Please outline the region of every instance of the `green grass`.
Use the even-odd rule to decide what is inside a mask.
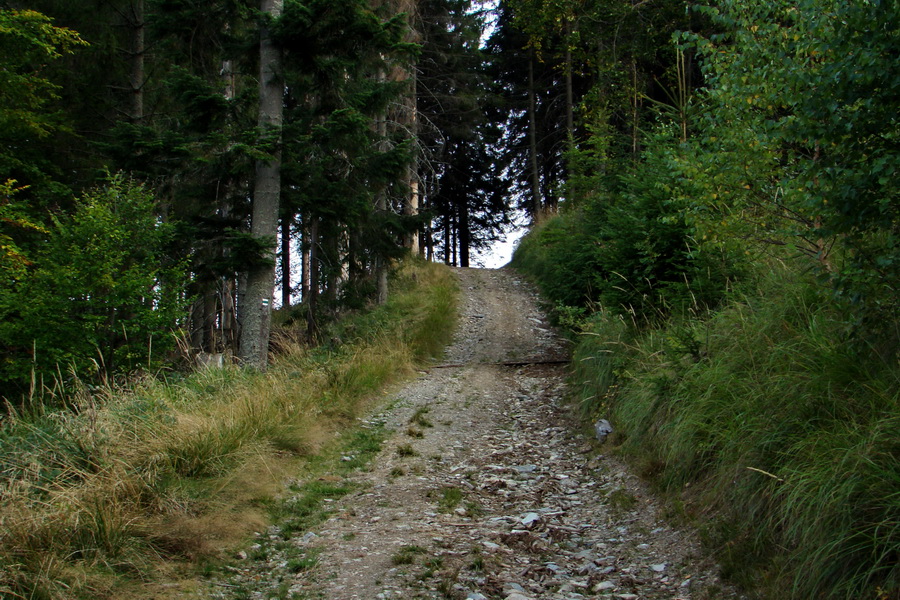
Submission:
[[[464,498],[464,493],[458,488],[453,486],[449,486],[441,489],[438,501],[438,507],[441,512],[451,512],[456,508],[457,508]]]
[[[408,422],[412,425],[417,425],[424,428],[429,428],[433,427],[433,423],[426,417],[427,413],[430,412],[430,407],[426,406],[418,408],[410,418]]]
[[[900,384],[898,363],[884,361],[873,351],[847,339],[848,324],[817,284],[783,266],[773,265],[769,274],[754,287],[706,319],[673,317],[662,328],[638,330],[614,316],[600,313],[591,318],[575,356],[574,380],[586,417],[610,417],[618,433],[610,440],[674,497],[686,500],[701,520],[706,540],[719,550],[725,573],[772,599],[884,599],[900,597]]]
[[[425,553],[425,549],[419,546],[413,545],[408,545],[400,548],[391,558],[391,563],[398,566],[401,565],[409,565],[414,563],[417,555]]]
[[[287,564],[287,571],[294,573],[299,573],[314,568],[318,563],[320,550],[309,550],[302,556],[290,559]]]
[[[367,468],[385,438],[381,427],[359,428],[356,420],[384,402],[379,392],[385,385],[414,373],[415,366],[440,351],[452,335],[457,289],[452,273],[440,266],[411,261],[395,271],[388,304],[349,316],[334,326],[333,336],[343,342],[331,347],[311,348],[300,345],[289,331],[275,332],[279,353],[267,374],[225,368],[137,381],[125,388],[89,389],[75,381],[66,389],[65,410],[47,412],[39,404],[3,419],[0,437],[0,597],[53,599],[125,597],[129,580],[139,587],[165,571],[167,560],[204,564],[237,545],[255,528],[264,527],[270,510],[290,521],[287,526],[302,531],[327,514],[326,498],[334,499],[350,490],[341,483],[308,481],[295,490],[293,506],[276,508],[283,481],[301,472],[312,473],[328,464],[338,480],[351,470]]]

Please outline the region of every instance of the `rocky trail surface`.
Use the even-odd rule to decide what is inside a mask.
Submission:
[[[603,455],[595,441],[581,435],[565,404],[565,342],[552,331],[532,289],[509,270],[460,269],[458,273],[463,294],[458,332],[443,361],[397,391],[397,401],[367,421],[366,426],[385,425],[393,431],[369,471],[353,474],[360,491],[333,500],[333,516],[313,531],[300,534],[290,542],[318,556],[314,567],[297,570],[276,553],[244,560],[237,577],[254,588],[245,598],[319,598],[327,600],[441,599],[571,600],[592,598],[614,600],[708,600],[740,597],[717,578],[715,565],[705,557],[694,534],[666,523],[654,498],[620,462]],[[278,537],[276,527],[265,536]]]

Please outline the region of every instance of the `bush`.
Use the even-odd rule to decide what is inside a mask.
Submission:
[[[169,261],[165,253],[171,231],[155,215],[153,197],[144,187],[119,175],[111,176],[105,185],[88,192],[78,202],[73,216],[56,218],[42,251],[32,258],[34,264],[0,293],[0,311],[3,317],[0,336],[6,354],[0,370],[0,380],[22,387],[33,376],[49,383],[63,371],[87,378],[98,372],[103,375],[155,366],[175,341],[170,333],[183,309],[183,266]]]
[[[555,303],[571,306],[601,305],[606,310],[629,315],[644,322],[689,310],[705,310],[719,304],[732,280],[742,272],[742,260],[735,251],[724,246],[700,243],[688,218],[689,207],[687,184],[680,180],[663,130],[659,146],[645,154],[638,170],[621,176],[615,188],[583,199],[578,206],[550,219],[527,235],[517,249],[512,264],[535,278],[545,295]]]

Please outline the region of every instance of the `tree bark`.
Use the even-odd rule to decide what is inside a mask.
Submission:
[[[566,116],[567,140],[568,150],[574,150],[574,102],[573,79],[573,60],[571,47],[572,29],[572,24],[571,19],[567,19],[565,27],[566,35],[565,70],[566,104]]]
[[[632,59],[631,66],[633,79],[632,100],[632,149],[633,157],[636,161],[640,152],[639,121],[640,97],[638,86],[638,75],[636,62]]]
[[[221,287],[222,314],[221,321],[222,337],[225,350],[232,353],[232,356],[237,354],[238,336],[236,321],[236,304],[235,300],[237,284],[233,278],[228,277],[221,280],[222,289]]]
[[[452,221],[452,215],[448,209],[444,224],[444,263],[447,265],[452,265],[453,244]]]
[[[531,209],[533,222],[537,223],[540,217],[542,207],[538,159],[537,136],[536,97],[534,71],[534,53],[533,49],[529,52],[528,75],[529,129],[529,140],[531,169],[532,205]]]
[[[388,277],[387,262],[384,256],[380,253],[375,258],[376,302],[380,305],[387,303],[389,293],[388,286]],[[381,114],[376,118],[375,127],[379,147],[379,151],[383,152],[387,151],[387,114]],[[386,215],[388,208],[387,191],[381,188],[377,193],[375,203],[375,211],[379,216]],[[379,72],[379,80],[384,82],[384,74]]]
[[[418,150],[416,144],[418,134],[417,129],[417,111],[416,94],[417,82],[414,64],[410,71],[411,90],[406,100],[406,108],[408,120],[408,134],[414,143],[413,155],[407,168],[407,178],[409,190],[404,207],[404,215],[415,217],[419,212],[420,197],[418,175]],[[420,233],[417,228],[409,234],[406,240],[406,245],[414,257],[420,253]]]
[[[281,283],[282,301],[282,307],[286,308],[291,306],[292,287],[291,280],[291,270],[292,266],[291,257],[291,234],[292,216],[284,215],[281,221],[281,263],[282,279]]]
[[[134,0],[131,6],[131,14],[129,18],[129,24],[132,29],[132,36],[130,86],[131,93],[129,115],[132,121],[137,123],[144,119],[144,93],[145,65],[144,67],[145,44],[144,0]]]
[[[301,301],[306,301],[310,291],[310,254],[311,250],[310,235],[310,226],[307,222],[302,228],[301,261]]]
[[[240,357],[245,366],[265,370],[268,358],[268,346],[275,279],[274,257],[280,195],[281,137],[284,86],[281,77],[281,58],[279,49],[272,42],[268,23],[264,23],[261,31],[260,50],[259,99],[259,114],[258,125],[262,133],[274,146],[271,160],[258,160],[256,166],[256,180],[254,186],[251,235],[259,240],[265,240],[267,261],[251,268],[248,273],[245,303],[241,309],[243,323],[241,332]],[[264,18],[277,19],[282,13],[283,0],[261,0],[260,7]]]
[[[216,327],[217,317],[217,292],[213,287],[204,293],[203,300],[203,326],[202,343],[200,347],[202,351],[213,353],[218,351],[218,344]]]
[[[418,176],[418,150],[416,145],[418,134],[417,79],[415,59],[411,57],[408,65],[401,69],[404,80],[409,82],[409,88],[406,93],[403,104],[404,115],[403,119],[407,128],[406,135],[414,144],[412,157],[407,168],[407,175],[408,195],[405,199],[403,209],[405,215],[413,217],[419,214],[420,194]],[[401,0],[399,6],[400,12],[406,13],[408,30],[404,38],[404,42],[413,43],[421,41],[416,25],[418,0]],[[417,228],[407,236],[405,242],[406,246],[414,256],[420,254],[420,233]]]
[[[451,231],[451,235],[452,239],[451,244],[451,250],[452,254],[451,265],[455,267],[458,266],[458,255],[457,251],[458,245],[458,220],[456,215],[454,215],[452,220]]]
[[[307,304],[307,334],[310,340],[315,339],[318,331],[317,322],[317,310],[319,290],[319,252],[318,248],[319,242],[318,236],[319,226],[319,221],[317,217],[312,217],[309,227],[309,286]]]
[[[467,203],[464,201],[457,205],[458,215],[458,238],[460,266],[466,268],[470,267],[470,237],[468,208]]]
[[[332,306],[336,305],[339,295],[339,291],[342,269],[342,262],[340,254],[340,228],[336,223],[331,226],[326,228],[324,237],[320,234],[322,241],[319,248],[324,256],[324,261],[327,268],[325,275],[325,281],[324,290],[325,300]]]

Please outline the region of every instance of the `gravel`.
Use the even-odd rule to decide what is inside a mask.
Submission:
[[[362,491],[334,501],[334,515],[315,531],[301,534],[288,545],[318,552],[317,566],[296,573],[288,568],[287,550],[268,553],[264,561],[245,557],[229,581],[251,598],[320,598],[329,600],[430,598],[530,600],[579,600],[589,598],[612,600],[702,600],[742,598],[718,578],[716,565],[704,553],[694,533],[664,520],[659,502],[623,463],[599,453],[605,449],[589,430],[585,435],[566,405],[565,365],[548,364],[566,358],[567,344],[552,331],[534,290],[510,270],[458,269],[462,297],[459,330],[441,363],[421,372],[417,379],[389,392],[390,407],[366,420],[385,424],[394,431],[370,470],[353,476]],[[426,414],[428,427],[409,423],[416,414]],[[231,587],[220,584],[214,596],[229,597]],[[416,453],[397,452],[397,447],[411,445]]]

